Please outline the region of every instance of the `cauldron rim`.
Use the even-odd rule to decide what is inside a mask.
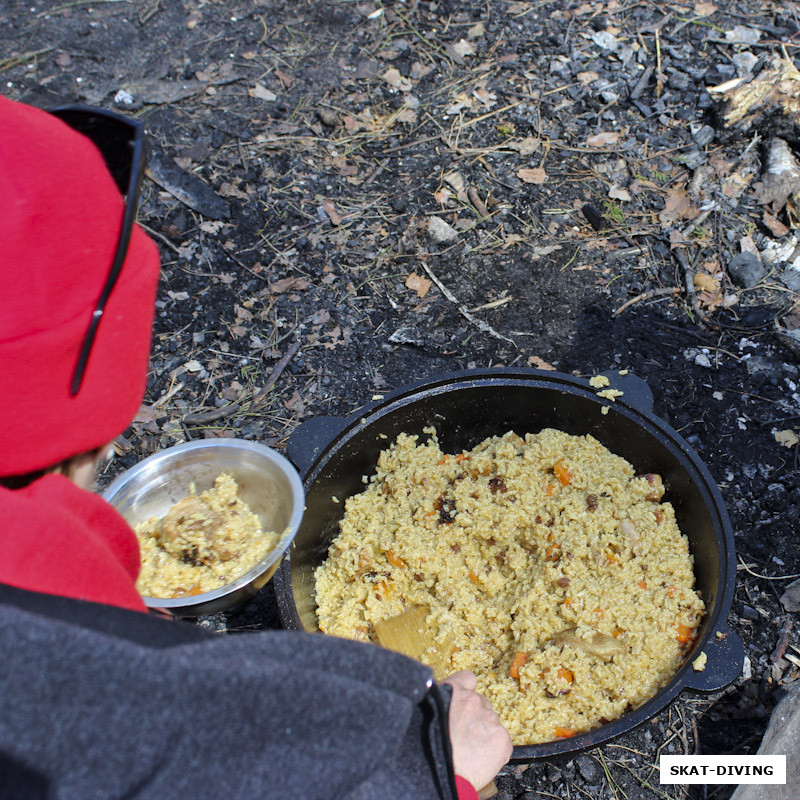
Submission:
[[[684,690],[716,691],[734,680],[741,671],[744,655],[742,641],[727,625],[726,620],[733,599],[736,569],[733,530],[720,492],[706,465],[682,436],[652,412],[653,396],[648,384],[623,370],[601,373],[610,382],[608,388],[624,392],[619,398],[601,397],[586,379],[554,371],[501,367],[445,373],[405,385],[363,406],[346,417],[317,417],[303,423],[289,439],[289,456],[301,473],[307,493],[332,457],[343,447],[384,417],[423,399],[469,388],[518,387],[555,391],[585,398],[629,419],[659,441],[686,468],[710,515],[715,529],[720,592],[703,620],[704,634],[696,640],[685,662],[668,683],[648,701],[611,723],[571,738],[533,745],[515,746],[511,762],[516,763],[567,756],[606,743],[633,729],[662,710]],[[280,615],[285,627],[304,630],[295,606],[292,587],[291,554],[284,560],[274,580]],[[704,672],[695,672],[691,663],[702,651],[708,656],[708,664]]]

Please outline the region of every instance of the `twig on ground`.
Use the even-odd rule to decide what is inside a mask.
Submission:
[[[481,199],[474,187],[470,186],[467,191],[467,197],[481,217],[489,217],[489,211]]]
[[[448,300],[457,306],[460,314],[484,333],[517,347],[516,342],[495,330],[492,326],[474,317],[465,306],[462,305],[433,272],[423,260],[421,263],[423,268]]]
[[[241,403],[230,403],[230,404],[204,412],[191,413],[184,416],[182,423],[189,425],[202,425],[210,422],[229,417],[239,411],[241,407]]]
[[[782,628],[780,636],[775,648],[770,657],[771,662],[776,662],[784,656],[788,647],[793,624],[791,616],[787,616]]]
[[[136,223],[152,237],[158,239],[163,244],[174,252],[179,253],[180,251],[178,247],[173,243],[163,234],[157,231],[140,221]]]
[[[680,287],[662,287],[642,293],[632,298],[619,307],[614,312],[614,316],[618,316],[628,308],[638,302],[651,299],[656,297],[668,295],[680,295]]]
[[[296,354],[300,348],[300,343],[297,339],[276,364],[263,388],[252,397],[251,410],[253,410],[262,403],[282,373]]]
[[[750,568],[750,567],[740,556],[739,559],[740,563],[737,568],[745,571],[752,576],[762,579],[774,581],[775,580],[791,580],[800,578],[800,574],[795,574],[776,576],[770,576],[757,573]]]
[[[694,284],[694,271],[687,258],[680,248],[675,248],[670,251],[683,270],[684,276],[685,291],[692,312],[696,314],[703,326],[712,330],[719,331],[719,326],[710,320],[708,316],[701,307],[696,294]]]
[[[0,72],[22,65],[31,60],[35,60],[38,56],[49,52],[55,48],[48,47],[43,49],[33,51],[29,51],[18,55],[14,55],[0,60]]]

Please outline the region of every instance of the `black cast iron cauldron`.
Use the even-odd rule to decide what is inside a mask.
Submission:
[[[590,433],[613,452],[627,459],[639,473],[653,472],[662,475],[666,489],[665,499],[673,504],[681,531],[687,535],[695,561],[696,587],[701,590],[707,611],[687,660],[672,679],[654,698],[614,722],[568,739],[514,748],[512,763],[562,756],[602,744],[628,731],[662,710],[685,688],[708,692],[723,688],[740,674],[744,656],[742,641],[725,623],[734,594],[736,564],[732,528],[719,491],[706,466],[680,435],[652,413],[653,395],[647,384],[635,376],[606,373],[612,387],[625,393],[614,401],[599,397],[586,380],[559,373],[520,368],[501,368],[453,373],[402,388],[346,418],[318,417],[303,423],[289,439],[289,456],[303,475],[306,497],[306,513],[288,555],[274,579],[279,611],[285,628],[317,632],[312,571],[326,558],[329,544],[337,534],[345,498],[363,490],[362,476],[374,474],[378,456],[401,432],[423,435],[423,427],[435,426],[444,452],[467,450],[489,436],[513,430],[520,435],[550,426],[575,435]],[[692,662],[703,652],[708,656],[704,671],[694,671]]]

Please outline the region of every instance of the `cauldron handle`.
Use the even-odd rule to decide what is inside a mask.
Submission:
[[[648,384],[641,378],[630,373],[621,375],[618,370],[600,373],[610,381],[610,388],[616,389],[624,393],[620,399],[623,402],[646,414],[652,414],[654,402],[654,395]]]
[[[707,658],[705,669],[701,671],[692,671],[687,678],[687,687],[704,692],[711,692],[720,690],[738,678],[743,668],[745,652],[742,640],[726,623],[716,626],[716,631],[709,639],[703,648]]]
[[[304,478],[306,474],[321,452],[348,424],[348,418],[332,416],[319,416],[310,419],[302,423],[291,435],[287,445],[287,453],[289,458]]]

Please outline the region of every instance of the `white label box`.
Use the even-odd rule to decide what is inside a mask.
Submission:
[[[786,755],[742,755],[738,756],[674,755],[660,755],[660,784],[786,784]]]

